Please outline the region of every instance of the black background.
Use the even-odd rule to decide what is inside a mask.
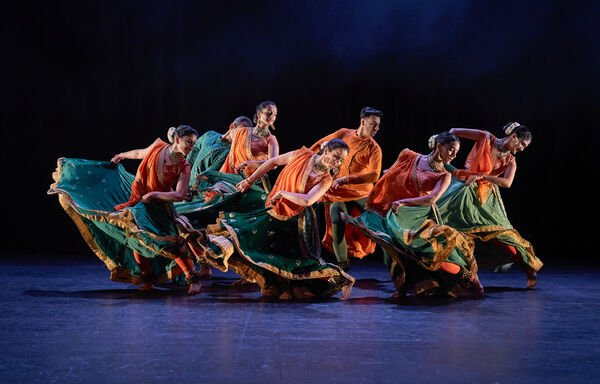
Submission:
[[[275,100],[279,109],[276,132],[282,153],[307,145],[341,127],[357,128],[359,110],[366,105],[383,110],[382,128],[376,137],[384,153],[384,168],[389,167],[403,147],[426,153],[426,140],[432,134],[457,126],[484,129],[500,135],[502,125],[515,120],[532,128],[534,139],[529,149],[517,155],[519,167],[513,186],[502,194],[511,222],[533,245],[542,261],[593,261],[594,254],[584,254],[584,247],[594,241],[597,167],[599,121],[596,110],[600,97],[598,77],[600,1],[294,1],[212,2],[162,1],[25,1],[4,10],[2,29],[2,126],[6,141],[2,153],[4,167],[2,254],[45,253],[60,256],[91,253],[55,197],[45,195],[59,156],[104,160],[121,151],[147,146],[173,125],[188,124],[200,131],[224,131],[232,118],[243,114],[251,117],[260,100]],[[453,165],[461,167],[472,143],[463,139],[461,152]],[[126,161],[126,168],[135,173],[137,162]]]

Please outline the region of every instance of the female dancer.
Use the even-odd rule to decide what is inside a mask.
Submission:
[[[142,285],[141,289],[151,289],[154,283],[175,278],[181,271],[185,272],[190,294],[196,294],[200,291],[199,275],[195,272],[193,263],[187,256],[185,244],[178,235],[174,222],[172,202],[181,201],[186,197],[189,182],[190,166],[185,157],[193,146],[198,134],[193,128],[183,125],[169,130],[170,145],[158,139],[149,147],[120,153],[112,157],[112,163],[63,158],[59,159],[57,172],[53,175],[57,183],[52,185],[49,193],[58,193],[61,204],[74,221],[87,243],[111,271],[111,280]],[[142,159],[135,178],[118,163],[124,159]],[[128,199],[126,203],[116,204]]]
[[[472,241],[466,236],[442,223],[437,211],[436,202],[449,186],[451,181],[451,174],[445,170],[444,164],[449,164],[455,157],[460,147],[460,143],[457,137],[447,132],[431,137],[429,144],[432,151],[429,155],[422,155],[405,148],[399,155],[397,160],[377,183],[369,195],[366,206],[367,211],[357,218],[344,216],[345,220],[362,229],[365,234],[377,243],[381,245],[384,251],[384,261],[389,271],[396,289],[393,298],[408,292],[422,295],[445,294],[455,297],[459,296],[482,297],[483,289],[476,275],[477,267],[472,254]]]
[[[341,140],[335,139],[324,144],[323,149],[317,154],[304,147],[298,150],[280,155],[266,161],[251,175],[237,184],[238,193],[246,191],[265,173],[277,166],[284,166],[265,204],[266,208],[248,213],[224,213],[215,225],[209,225],[206,229],[208,240],[201,238],[191,243],[192,250],[208,259],[213,266],[225,271],[230,268],[247,280],[259,284],[264,295],[278,297],[282,300],[320,296],[329,296],[342,289],[342,299],[348,299],[354,279],[335,265],[324,263],[320,256],[320,245],[315,215],[311,206],[321,198],[332,184],[331,170],[339,166],[348,154],[348,146]]]
[[[270,128],[274,129],[274,124],[277,114],[277,107],[273,101],[263,101],[258,105],[253,120],[256,127],[243,127],[233,130],[228,131],[222,138],[223,141],[231,143],[231,149],[223,166],[221,167],[220,172],[227,173],[238,173],[242,170],[247,177],[266,160],[274,157],[279,154],[279,147],[275,135],[271,134]]]
[[[543,264],[536,256],[532,246],[528,241],[522,238],[509,222],[500,195],[498,186],[509,188],[513,182],[517,167],[514,155],[529,146],[532,140],[532,134],[527,127],[516,122],[512,122],[504,126],[505,137],[499,138],[486,131],[461,128],[454,128],[449,131],[457,136],[476,141],[467,159],[465,166],[467,170],[454,170],[454,176],[465,181],[471,187],[475,198],[470,198],[471,203],[463,205],[471,209],[459,211],[450,209],[443,214],[454,227],[477,238],[477,258],[481,266],[499,267],[514,262],[518,263],[527,276],[527,287],[533,289],[537,280],[537,272]],[[448,204],[456,204],[468,197],[464,192],[448,196]]]
[[[118,205],[114,207],[115,211],[119,211],[125,208],[133,206],[140,202],[147,203],[151,202],[164,203],[170,203],[182,201],[187,197],[190,179],[191,167],[186,157],[193,148],[198,136],[198,132],[190,126],[182,125],[169,129],[168,136],[171,146],[160,139],[156,139],[154,143],[143,149],[137,149],[117,154],[110,161],[117,164],[123,159],[143,159],[138,169],[129,201]],[[188,294],[192,295],[201,292],[200,276],[195,272],[193,262],[188,258],[179,256],[174,259],[186,276],[186,281],[189,285]],[[133,251],[134,256],[141,269],[143,284],[139,289],[146,290],[152,288],[152,268],[151,261],[137,252]],[[175,191],[172,186],[176,185]]]

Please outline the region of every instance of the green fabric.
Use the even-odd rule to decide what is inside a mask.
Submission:
[[[339,291],[343,285],[351,284],[355,281],[334,265],[326,263],[320,258],[319,236],[316,230],[314,212],[309,208],[299,215],[303,224],[299,229],[299,216],[283,221],[269,215],[266,208],[246,213],[224,212],[224,218],[218,221],[219,229],[225,233],[225,237],[230,243],[235,245],[236,250],[229,258],[216,241],[209,241],[208,246],[212,252],[209,256],[209,261],[224,270],[233,260],[249,269],[247,273],[239,273],[248,280],[257,280],[254,274],[258,274],[264,278],[265,282],[262,286],[277,285],[276,281],[286,281],[292,284],[299,281],[308,286],[316,296],[330,296]]]
[[[163,203],[138,204],[117,212],[113,212],[113,207],[129,199],[134,176],[126,171],[122,165],[115,165],[109,162],[94,161],[78,159],[62,158],[59,162],[59,168],[55,176],[56,183],[51,186],[50,193],[58,193],[63,196],[62,205],[78,226],[87,243],[93,249],[97,247],[96,251],[110,269],[121,277],[116,280],[127,281],[141,276],[139,267],[133,255],[133,249],[145,257],[152,259],[153,278],[158,281],[165,280],[176,264],[173,259],[177,253],[177,245],[175,241],[155,238],[155,236],[172,236],[177,234],[172,217],[172,205]]]
[[[499,267],[506,270],[507,263],[513,263],[512,257],[501,249],[498,243],[512,246],[516,248],[522,263],[533,266],[542,264],[535,255],[530,244],[519,235],[508,220],[498,186],[493,185],[493,191],[483,205],[479,203],[476,193],[476,185],[468,186],[460,180],[454,179],[447,190],[436,203],[442,222],[462,232],[470,234],[476,238],[475,256],[480,267]],[[481,241],[487,237],[488,241]]]
[[[198,187],[197,193],[192,196],[191,200],[174,203],[174,205],[177,215],[185,215],[194,227],[199,228],[214,223],[220,212],[226,210],[236,212],[247,212],[259,209],[264,208],[266,199],[268,195],[262,187],[260,181],[257,181],[249,190],[242,194],[235,190],[235,185],[244,179],[241,175],[223,173],[216,171],[206,171],[202,173],[203,178]],[[206,201],[204,193],[212,191],[216,189],[220,190],[218,194]]]
[[[194,185],[197,176],[204,171],[219,171],[226,159],[232,144],[224,142],[221,139],[222,134],[214,131],[208,131],[198,138],[191,152],[188,154],[187,159],[191,166],[191,177],[190,181],[191,185]]]

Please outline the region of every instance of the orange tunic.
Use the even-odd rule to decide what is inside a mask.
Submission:
[[[256,141],[252,141],[252,127],[237,128],[233,137],[230,151],[223,165],[220,170],[220,172],[233,174],[236,167],[245,161],[260,161],[268,159],[268,144],[266,140]],[[243,171],[246,177],[250,176],[256,169],[248,167]]]
[[[345,160],[340,167],[336,178],[347,177],[349,181],[367,181],[362,183],[352,184],[346,184],[335,190],[329,190],[323,200],[331,202],[343,202],[357,200],[367,197],[372,189],[381,172],[382,154],[380,147],[372,137],[361,138],[356,134],[357,130],[353,129],[342,128],[316,142],[310,149],[315,152],[319,151],[322,143],[336,138],[344,141],[349,147],[349,153]],[[365,237],[359,229],[353,226],[346,226],[345,233],[345,238],[348,249],[348,255],[361,258],[373,253],[375,249],[375,243]],[[333,253],[331,222],[328,209],[326,209],[326,232],[322,241],[323,246]],[[360,211],[356,208],[350,214],[355,217],[360,215]]]
[[[165,164],[167,142],[158,139],[153,145],[138,167],[135,179],[132,185],[132,191],[129,201],[118,205],[114,207],[115,212],[127,207],[136,205],[142,198],[147,193],[155,191],[167,192],[171,191],[173,186],[178,180],[181,174],[191,173],[191,167],[187,159],[182,159],[178,164]]]
[[[465,164],[466,170],[454,170],[454,177],[465,180],[471,175],[476,174],[481,174],[485,175],[498,176],[505,172],[510,163],[514,160],[514,156],[509,153],[502,157],[494,144],[496,137],[492,134],[486,131],[486,135],[475,143],[468,156]],[[492,189],[492,183],[482,179],[477,181],[477,193],[480,204],[484,204],[487,200]]]
[[[406,198],[418,197],[428,195],[435,187],[438,182],[447,172],[436,172],[420,170],[417,166],[422,155],[408,149],[404,149],[399,155],[396,161],[384,175],[376,184],[369,195],[366,206],[366,209],[373,211],[384,217],[391,208],[394,201]]]
[[[326,173],[317,177],[311,177],[311,173],[312,167],[316,154],[303,146],[301,149],[294,151],[292,160],[282,169],[267,199],[267,201],[279,191],[284,191],[303,194],[307,193],[315,186],[323,181],[331,183],[332,179],[330,174]],[[304,207],[296,204],[286,199],[281,199],[275,203],[269,214],[281,220],[286,220],[298,214]]]

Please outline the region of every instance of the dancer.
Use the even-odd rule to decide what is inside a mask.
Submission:
[[[274,125],[277,115],[277,107],[273,101],[263,101],[257,107],[253,120],[256,125],[253,127],[243,127],[228,131],[222,138],[223,141],[231,143],[231,149],[223,166],[221,167],[220,172],[227,173],[238,173],[243,171],[244,175],[248,176],[266,160],[274,157],[279,154],[279,146],[276,137],[271,133],[270,129],[274,129]]]
[[[530,145],[532,140],[532,133],[527,127],[516,122],[511,122],[503,127],[504,137],[499,139],[489,132],[475,129],[453,128],[449,131],[457,136],[475,141],[475,144],[470,153],[465,164],[466,170],[455,170],[454,176],[466,182],[472,192],[457,191],[447,196],[448,204],[463,204],[471,209],[460,211],[449,209],[444,214],[449,222],[455,223],[454,227],[477,238],[477,258],[480,266],[493,267],[509,266],[513,262],[518,263],[527,276],[527,288],[533,288],[537,281],[537,272],[543,264],[536,256],[532,246],[528,241],[522,238],[509,222],[500,194],[499,187],[509,188],[512,184],[516,173],[517,166],[515,154],[522,151]]]
[[[206,229],[207,236],[189,237],[192,250],[197,254],[207,258],[212,265],[224,271],[230,268],[247,280],[258,283],[264,295],[277,297],[282,300],[329,296],[342,289],[342,299],[348,299],[354,279],[335,265],[325,263],[320,257],[320,247],[315,215],[311,206],[319,200],[331,186],[333,180],[330,171],[340,165],[348,154],[348,147],[342,140],[334,139],[324,144],[323,149],[317,154],[304,147],[298,150],[280,155],[266,161],[250,176],[237,184],[238,193],[245,192],[265,173],[277,166],[284,166],[262,209],[247,213],[224,212],[216,225],[209,225]]]
[[[199,137],[196,141],[193,149],[187,157],[188,162],[191,164],[191,176],[190,183],[195,184],[198,175],[205,171],[218,171],[223,165],[229,153],[231,145],[230,141],[224,141],[223,137],[229,135],[238,128],[249,127],[253,126],[252,120],[245,116],[238,116],[229,126],[228,131],[224,134],[213,131],[208,131]]]
[[[200,276],[196,273],[185,243],[178,235],[174,220],[174,211],[171,203],[183,200],[187,195],[190,173],[190,165],[185,159],[198,136],[197,131],[185,124],[169,130],[170,145],[158,139],[150,146],[117,154],[111,159],[112,163],[60,158],[57,171],[54,176],[56,181],[48,193],[58,193],[61,204],[74,221],[88,244],[111,271],[111,280],[143,285],[139,288],[145,290],[152,288],[154,283],[174,278],[183,271],[189,286],[188,294],[197,294],[200,290]],[[119,163],[122,159],[143,159],[134,178]]]
[[[364,107],[360,113],[360,126],[356,129],[343,128],[316,142],[311,148],[314,152],[318,151],[323,143],[336,138],[345,141],[348,145],[350,150],[345,162],[339,168],[339,172],[324,200],[332,203],[326,210],[326,231],[322,243],[329,251],[335,254],[338,263],[346,272],[350,267],[348,255],[360,258],[372,254],[376,245],[363,236],[361,232],[352,227],[346,227],[345,223],[341,218],[341,213],[350,214],[357,216],[363,211],[366,199],[374,184],[378,180],[381,170],[382,153],[380,147],[373,138],[379,130],[382,112],[370,107]]]
[[[432,137],[429,142],[429,146],[432,151],[429,155],[422,155],[408,149],[401,151],[396,161],[376,184],[369,195],[366,207],[367,211],[357,218],[344,215],[344,219],[362,229],[365,234],[382,246],[384,253],[384,260],[396,289],[393,298],[408,293],[423,295],[446,294],[454,297],[463,296],[479,298],[483,295],[483,289],[476,275],[477,267],[473,255],[473,244],[469,237],[442,223],[437,211],[436,202],[449,186],[451,181],[451,174],[443,167],[454,159],[460,147],[460,143],[457,137],[446,131]]]

